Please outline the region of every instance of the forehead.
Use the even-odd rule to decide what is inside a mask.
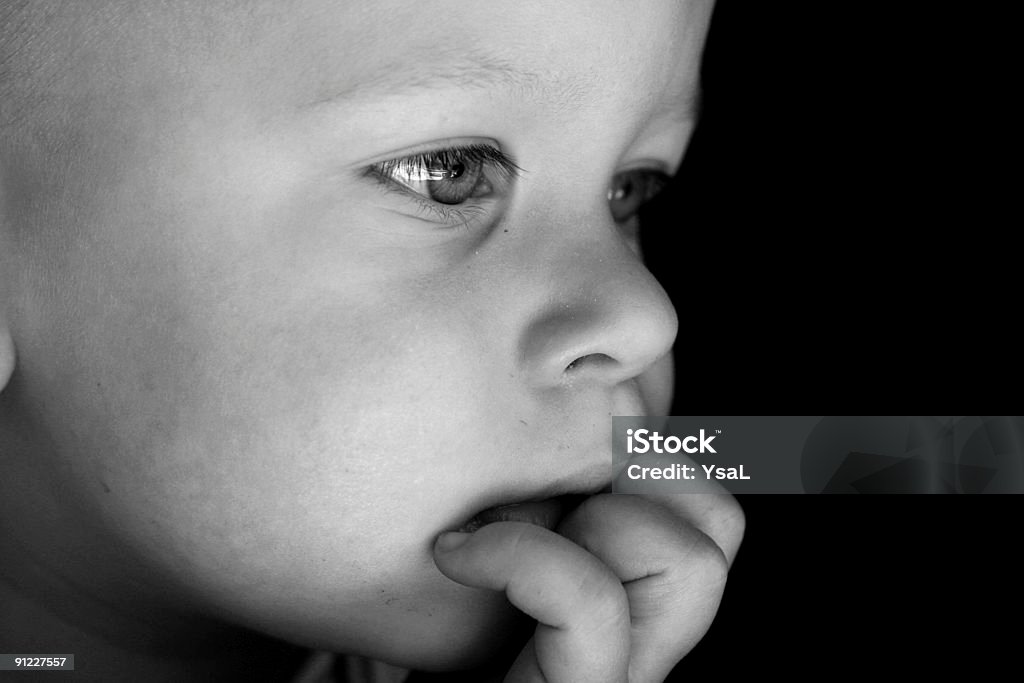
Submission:
[[[200,2],[177,3],[107,3],[92,12],[95,19],[115,29],[122,64],[161,67],[172,78],[220,71],[267,89],[267,95],[304,106],[336,98],[400,93],[408,89],[456,85],[464,88],[505,86],[533,96],[565,102],[592,99],[625,82],[677,102],[695,90],[698,59],[712,4],[705,0],[592,0],[586,3],[525,0],[501,4],[443,0],[377,0],[365,3],[332,0]],[[93,43],[77,50],[79,57],[101,49]],[[83,31],[80,40],[96,41]]]
[[[652,0],[630,3],[601,1],[584,3],[518,2],[514,3],[418,2],[397,1],[337,9],[315,23],[295,17],[309,47],[304,56],[320,59],[329,92],[432,82],[447,73],[460,74],[464,83],[490,85],[497,79],[529,89],[552,88],[584,94],[602,89],[609,74],[644,80],[647,86],[665,85],[695,75],[694,55],[700,49],[711,3]],[[337,70],[337,58],[344,57],[344,69]]]
[[[46,128],[48,121],[58,121],[65,136],[77,135],[86,144],[98,129],[141,130],[148,135],[166,125],[186,125],[186,119],[221,122],[239,128],[247,119],[261,130],[266,122],[280,131],[298,121],[316,131],[358,128],[358,134],[413,144],[426,134],[499,134],[478,120],[504,121],[521,131],[569,131],[592,136],[594,131],[655,125],[667,129],[691,125],[694,116],[700,55],[712,7],[712,0],[591,0],[585,3],[530,0],[502,3],[401,0],[344,3],[337,0],[179,0],[98,0],[88,3],[30,3],[38,27],[41,36],[10,62],[31,71],[17,100],[33,110],[31,126]],[[361,102],[337,117],[334,103]],[[404,119],[416,121],[416,130],[394,130]],[[325,115],[296,119],[294,114],[311,111]],[[380,153],[379,145],[367,138],[366,146]]]

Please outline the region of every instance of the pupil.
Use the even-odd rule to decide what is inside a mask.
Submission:
[[[486,190],[481,184],[483,177],[481,171],[481,164],[470,160],[454,160],[440,159],[436,167],[437,173],[432,182],[427,186],[428,194],[431,199],[440,203],[449,205],[460,204]]]
[[[634,192],[634,183],[632,178],[627,178],[622,184],[620,191],[620,197],[624,199],[631,196]]]

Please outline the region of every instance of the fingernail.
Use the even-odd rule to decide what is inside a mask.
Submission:
[[[462,546],[473,534],[460,532],[445,532],[439,536],[435,544],[435,549],[440,552],[451,552]]]

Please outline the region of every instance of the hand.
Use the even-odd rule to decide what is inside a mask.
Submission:
[[[743,514],[733,497],[723,494],[633,495],[598,494],[586,500],[553,531],[523,522],[501,522],[488,525],[471,534],[443,534],[435,548],[435,562],[444,574],[465,585],[504,591],[512,604],[538,621],[537,630],[506,676],[506,683],[661,683],[678,661],[702,638],[717,610],[730,564],[738,548],[744,528]]]

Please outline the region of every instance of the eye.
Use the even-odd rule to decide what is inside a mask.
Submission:
[[[666,173],[652,169],[635,169],[616,174],[607,193],[610,211],[615,221],[619,223],[624,223],[634,218],[641,207],[655,197],[668,183],[670,179]]]
[[[385,189],[401,191],[410,196],[422,210],[446,223],[467,222],[472,215],[482,210],[481,204],[490,199],[503,195],[511,181],[518,177],[520,170],[508,156],[495,147],[483,143],[435,150],[378,163],[368,167],[367,174],[375,178]]]

